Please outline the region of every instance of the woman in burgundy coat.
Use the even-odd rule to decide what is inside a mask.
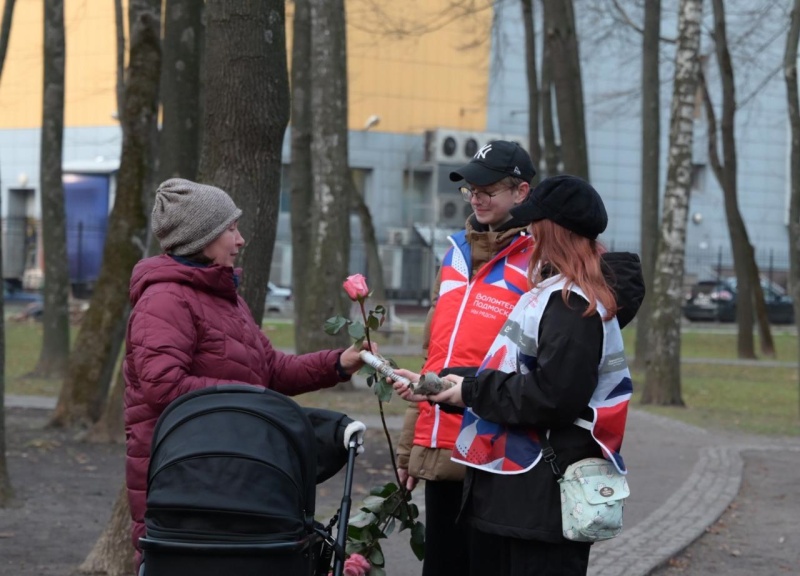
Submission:
[[[238,221],[242,213],[227,194],[218,188],[181,179],[172,179],[162,183],[157,192],[152,217],[152,228],[165,254],[141,260],[134,268],[130,284],[131,314],[127,330],[125,366],[126,479],[133,523],[132,536],[138,559],[138,539],[145,534],[144,519],[151,438],[158,417],[173,400],[191,391],[223,383],[235,382],[263,386],[290,396],[331,386],[348,379],[362,364],[356,347],[299,355],[285,354],[275,349],[254,321],[246,303],[237,293],[240,270],[233,267],[244,240],[238,229]]]

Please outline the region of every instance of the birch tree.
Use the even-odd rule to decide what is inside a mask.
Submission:
[[[681,394],[680,349],[681,335],[680,331],[688,206],[691,187],[693,130],[699,68],[702,0],[681,0],[679,5],[678,32],[670,123],[668,167],[655,272],[649,334],[650,352],[646,359],[645,381],[641,400],[642,404],[683,405]]]

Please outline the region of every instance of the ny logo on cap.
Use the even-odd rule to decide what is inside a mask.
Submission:
[[[477,152],[474,156],[473,159],[484,159],[485,161],[486,155],[492,148],[492,144],[490,143],[485,145],[480,149]]]

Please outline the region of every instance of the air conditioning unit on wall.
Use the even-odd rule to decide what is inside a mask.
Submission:
[[[396,246],[380,246],[379,251],[384,273],[384,283],[386,288],[393,289],[399,289],[403,287],[403,248]]]
[[[440,193],[438,200],[439,212],[438,226],[445,228],[463,228],[467,219],[472,212],[472,208],[470,204],[464,202],[460,194]]]
[[[391,228],[391,227],[387,229],[387,244],[392,245],[407,245],[410,240],[410,229],[406,228]]]
[[[467,163],[485,145],[495,140],[507,140],[517,142],[527,150],[527,136],[484,132],[461,131],[442,128],[426,131],[426,161],[437,163],[454,164]]]

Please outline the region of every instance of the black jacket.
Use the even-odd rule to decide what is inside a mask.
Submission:
[[[541,320],[536,371],[527,375],[487,370],[473,378],[465,378],[462,387],[463,402],[484,419],[519,426],[551,430],[550,441],[562,470],[569,464],[583,458],[603,456],[588,431],[571,424],[578,416],[591,419],[588,403],[596,386],[603,339],[602,321],[597,314],[587,317],[582,316],[588,305],[584,299],[574,294],[564,303],[559,291],[551,296]],[[540,461],[532,470],[518,475],[500,475],[468,468],[462,506],[462,518],[481,531],[504,536],[558,543],[562,538],[559,488],[553,472],[547,463]],[[604,258],[606,276],[615,293],[620,308],[617,317],[621,327],[628,324],[636,314],[645,293],[638,256],[627,253],[611,253]]]

